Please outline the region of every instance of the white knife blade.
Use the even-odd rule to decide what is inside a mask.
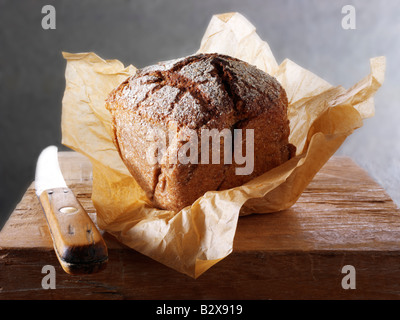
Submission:
[[[67,188],[67,186],[59,166],[58,157],[58,148],[55,146],[49,146],[43,150],[39,156],[36,168],[35,185],[36,194],[39,198],[43,191],[56,188]]]

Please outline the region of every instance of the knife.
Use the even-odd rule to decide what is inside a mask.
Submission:
[[[96,227],[94,223],[66,183],[59,166],[58,157],[58,148],[55,146],[49,146],[43,150],[39,156],[37,163],[35,181],[35,190],[44,212],[52,239],[55,252],[60,263],[65,272],[72,275],[87,274],[98,272],[104,269],[108,261],[108,252],[107,247],[99,231]]]

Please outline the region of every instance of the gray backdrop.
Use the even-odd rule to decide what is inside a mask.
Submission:
[[[286,0],[282,1],[264,0],[135,0],[101,1],[87,0],[34,1],[22,0],[0,0],[0,228],[34,178],[36,159],[42,149],[51,143],[61,147],[60,119],[61,115],[61,102],[65,85],[64,74],[65,64],[60,51],[78,52],[93,51],[106,59],[116,58],[125,63],[141,67],[160,61],[193,53],[198,49],[201,38],[213,14],[235,11],[240,12],[256,26],[258,34],[269,43],[278,61],[288,58],[319,75],[334,85],[349,87],[369,73],[369,58],[380,55],[387,56],[386,81],[376,96],[376,116],[366,121],[364,126],[353,134],[337,153],[350,156],[363,167],[383,186],[396,202],[400,204],[400,95],[399,91],[400,21],[400,0],[338,1]],[[52,4],[56,10],[56,30],[43,30],[41,24],[44,15],[40,11],[45,4]],[[347,4],[353,5],[356,10],[356,30],[343,30],[341,23],[343,16],[342,7]]]

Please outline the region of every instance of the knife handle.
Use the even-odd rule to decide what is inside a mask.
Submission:
[[[76,198],[72,191],[68,188],[54,188],[42,192],[39,198],[41,204],[44,211],[53,242],[54,248],[58,259],[61,265],[66,272],[73,275],[94,273],[104,269],[108,261],[108,251],[105,243],[100,233],[87,213]]]

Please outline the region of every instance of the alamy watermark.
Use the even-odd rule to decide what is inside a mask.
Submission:
[[[342,28],[346,30],[352,29],[352,30],[356,29],[356,10],[354,6],[349,4],[342,7],[341,12],[344,16],[342,17],[341,24]],[[56,8],[52,5],[44,5],[42,8],[41,13],[46,15],[42,18],[41,25],[44,30],[52,29],[56,29]]]
[[[46,5],[42,7],[41,13],[46,15],[42,18],[41,25],[44,30],[52,29],[56,29],[56,10],[54,6],[50,5]]]
[[[55,267],[51,265],[44,265],[42,268],[41,272],[42,274],[46,274],[42,279],[41,284],[43,289],[47,290],[48,289],[56,289],[56,274]]]
[[[350,5],[347,5],[343,6],[341,11],[344,16],[343,17],[341,21],[341,24],[342,28],[346,30],[351,29],[356,29],[356,10],[354,6]]]
[[[354,266],[350,265],[347,265],[343,266],[341,271],[342,273],[347,275],[343,277],[341,283],[342,288],[346,290],[351,289],[356,289],[356,271]]]
[[[150,165],[159,164],[222,164],[229,164],[244,165],[235,169],[236,175],[250,175],[254,169],[254,129],[207,129],[204,128],[199,131],[187,128],[182,129],[178,131],[177,126],[173,124],[171,129],[167,134],[164,130],[158,129],[150,129],[145,136],[148,144],[146,152],[146,160]]]

